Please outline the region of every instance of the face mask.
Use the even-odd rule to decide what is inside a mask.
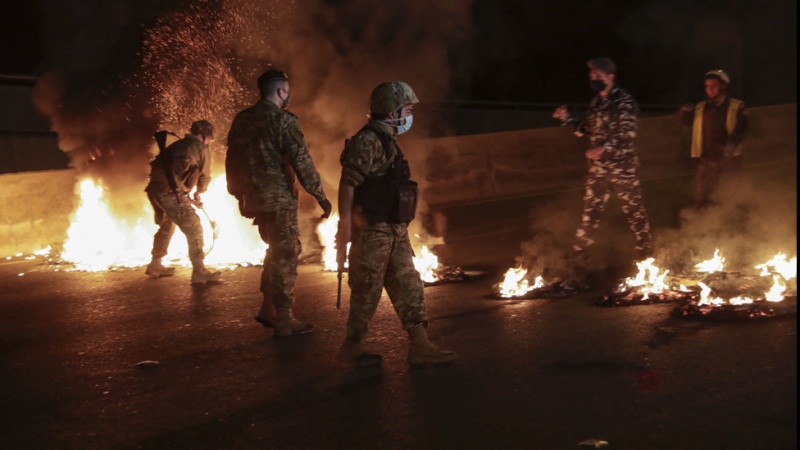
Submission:
[[[603,80],[596,80],[592,79],[591,81],[590,79],[590,87],[592,91],[598,93],[604,91],[607,85],[606,84]]]
[[[282,102],[280,106],[281,106],[282,109],[286,109],[288,106],[291,99],[291,97],[288,91],[282,90],[287,93],[286,94],[286,98],[285,99],[280,97],[280,92],[282,91],[278,91],[278,95]]]
[[[398,134],[402,134],[406,132],[411,128],[413,121],[413,115],[410,115],[405,118],[405,123],[401,125],[397,125],[396,127]]]

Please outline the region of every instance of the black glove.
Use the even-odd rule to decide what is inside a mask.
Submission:
[[[332,209],[332,205],[328,199],[327,198],[320,202],[319,203],[320,207],[322,208],[324,212],[322,216],[321,217],[322,219],[326,219],[330,216]]]

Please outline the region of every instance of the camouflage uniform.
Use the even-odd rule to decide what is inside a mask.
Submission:
[[[570,117],[565,123],[576,128],[575,134],[579,136],[588,135],[592,147],[603,147],[604,151],[597,160],[591,161],[586,180],[583,200],[584,206],[580,225],[576,233],[573,249],[573,259],[580,260],[584,257],[585,250],[593,244],[592,234],[599,226],[612,190],[622,204],[621,209],[626,216],[630,228],[634,235],[636,249],[640,260],[650,256],[653,250],[652,246],[649,221],[643,204],[640,183],[637,173],[639,161],[633,145],[636,132],[636,118],[638,107],[635,100],[629,93],[618,87],[613,87],[606,98],[596,95],[592,100],[586,117],[582,122]]]
[[[155,223],[160,226],[154,237],[152,256],[154,260],[159,260],[165,256],[176,224],[187,238],[189,256],[193,265],[202,267],[204,258],[203,247],[203,232],[200,219],[189,200],[189,193],[196,187],[197,194],[205,192],[210,182],[210,172],[211,158],[209,147],[193,135],[188,134],[183,138],[170,145],[168,149],[172,156],[169,172],[176,182],[177,193],[172,190],[163,166],[155,162],[151,169],[150,180],[145,190],[155,212]]]
[[[365,334],[385,288],[390,300],[402,323],[404,330],[408,330],[420,324],[427,325],[427,315],[424,302],[423,282],[413,264],[413,252],[408,234],[407,223],[368,222],[361,208],[356,203],[353,208],[351,247],[349,253],[348,284],[351,290],[349,314],[347,324],[347,337],[359,338]],[[374,132],[362,130],[351,139],[341,155],[342,178],[355,187],[361,185],[367,177],[380,175],[386,171],[397,153],[394,134],[388,131],[392,128],[375,120],[370,123],[390,136],[391,148],[390,157],[388,161],[380,139]]]
[[[309,154],[303,133],[295,115],[266,100],[261,100],[253,106],[237,114],[229,131],[226,164],[228,191],[239,200],[241,213],[246,217],[254,218],[254,224],[258,226],[260,236],[269,247],[264,260],[261,284],[265,304],[271,302],[277,307],[291,308],[294,300],[294,288],[297,275],[298,257],[301,251],[298,222],[298,190],[295,180],[296,176],[304,189],[320,203],[326,200],[320,177]]]

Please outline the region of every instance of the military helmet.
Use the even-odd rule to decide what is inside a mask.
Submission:
[[[380,84],[372,91],[370,99],[370,112],[374,114],[388,114],[404,106],[420,102],[411,86],[402,81],[393,81]]]
[[[214,127],[209,121],[205,120],[199,120],[192,123],[190,133],[194,135],[202,135],[213,139],[214,133]]]
[[[713,78],[718,80],[722,82],[726,85],[730,84],[730,78],[728,74],[722,70],[718,69],[716,70],[712,70],[705,73],[705,79]]]

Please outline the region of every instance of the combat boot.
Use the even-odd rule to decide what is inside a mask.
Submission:
[[[175,273],[175,269],[171,267],[167,267],[163,266],[160,260],[154,260],[147,266],[146,275],[152,278],[155,278],[171,276]]]
[[[382,360],[382,355],[370,352],[361,345],[361,339],[356,337],[346,337],[339,350],[338,359],[343,362],[347,362],[355,364],[358,367],[367,367],[381,364]]]
[[[196,284],[214,282],[219,282],[221,277],[221,272],[217,271],[210,271],[204,267],[202,268],[194,268],[191,277],[191,283]]]
[[[448,363],[454,361],[458,356],[455,352],[441,349],[429,342],[426,330],[421,324],[410,329],[408,332],[410,340],[410,345],[408,357],[408,363],[412,365],[419,365],[428,363],[439,364]]]
[[[274,337],[288,337],[296,335],[307,334],[314,331],[314,325],[310,323],[304,323],[294,318],[290,308],[284,307],[278,307],[276,310],[276,317],[274,325]]]
[[[264,294],[263,297],[262,305],[259,311],[255,316],[255,321],[257,322],[266,328],[274,328],[276,320],[276,310],[274,305],[269,294]]]

